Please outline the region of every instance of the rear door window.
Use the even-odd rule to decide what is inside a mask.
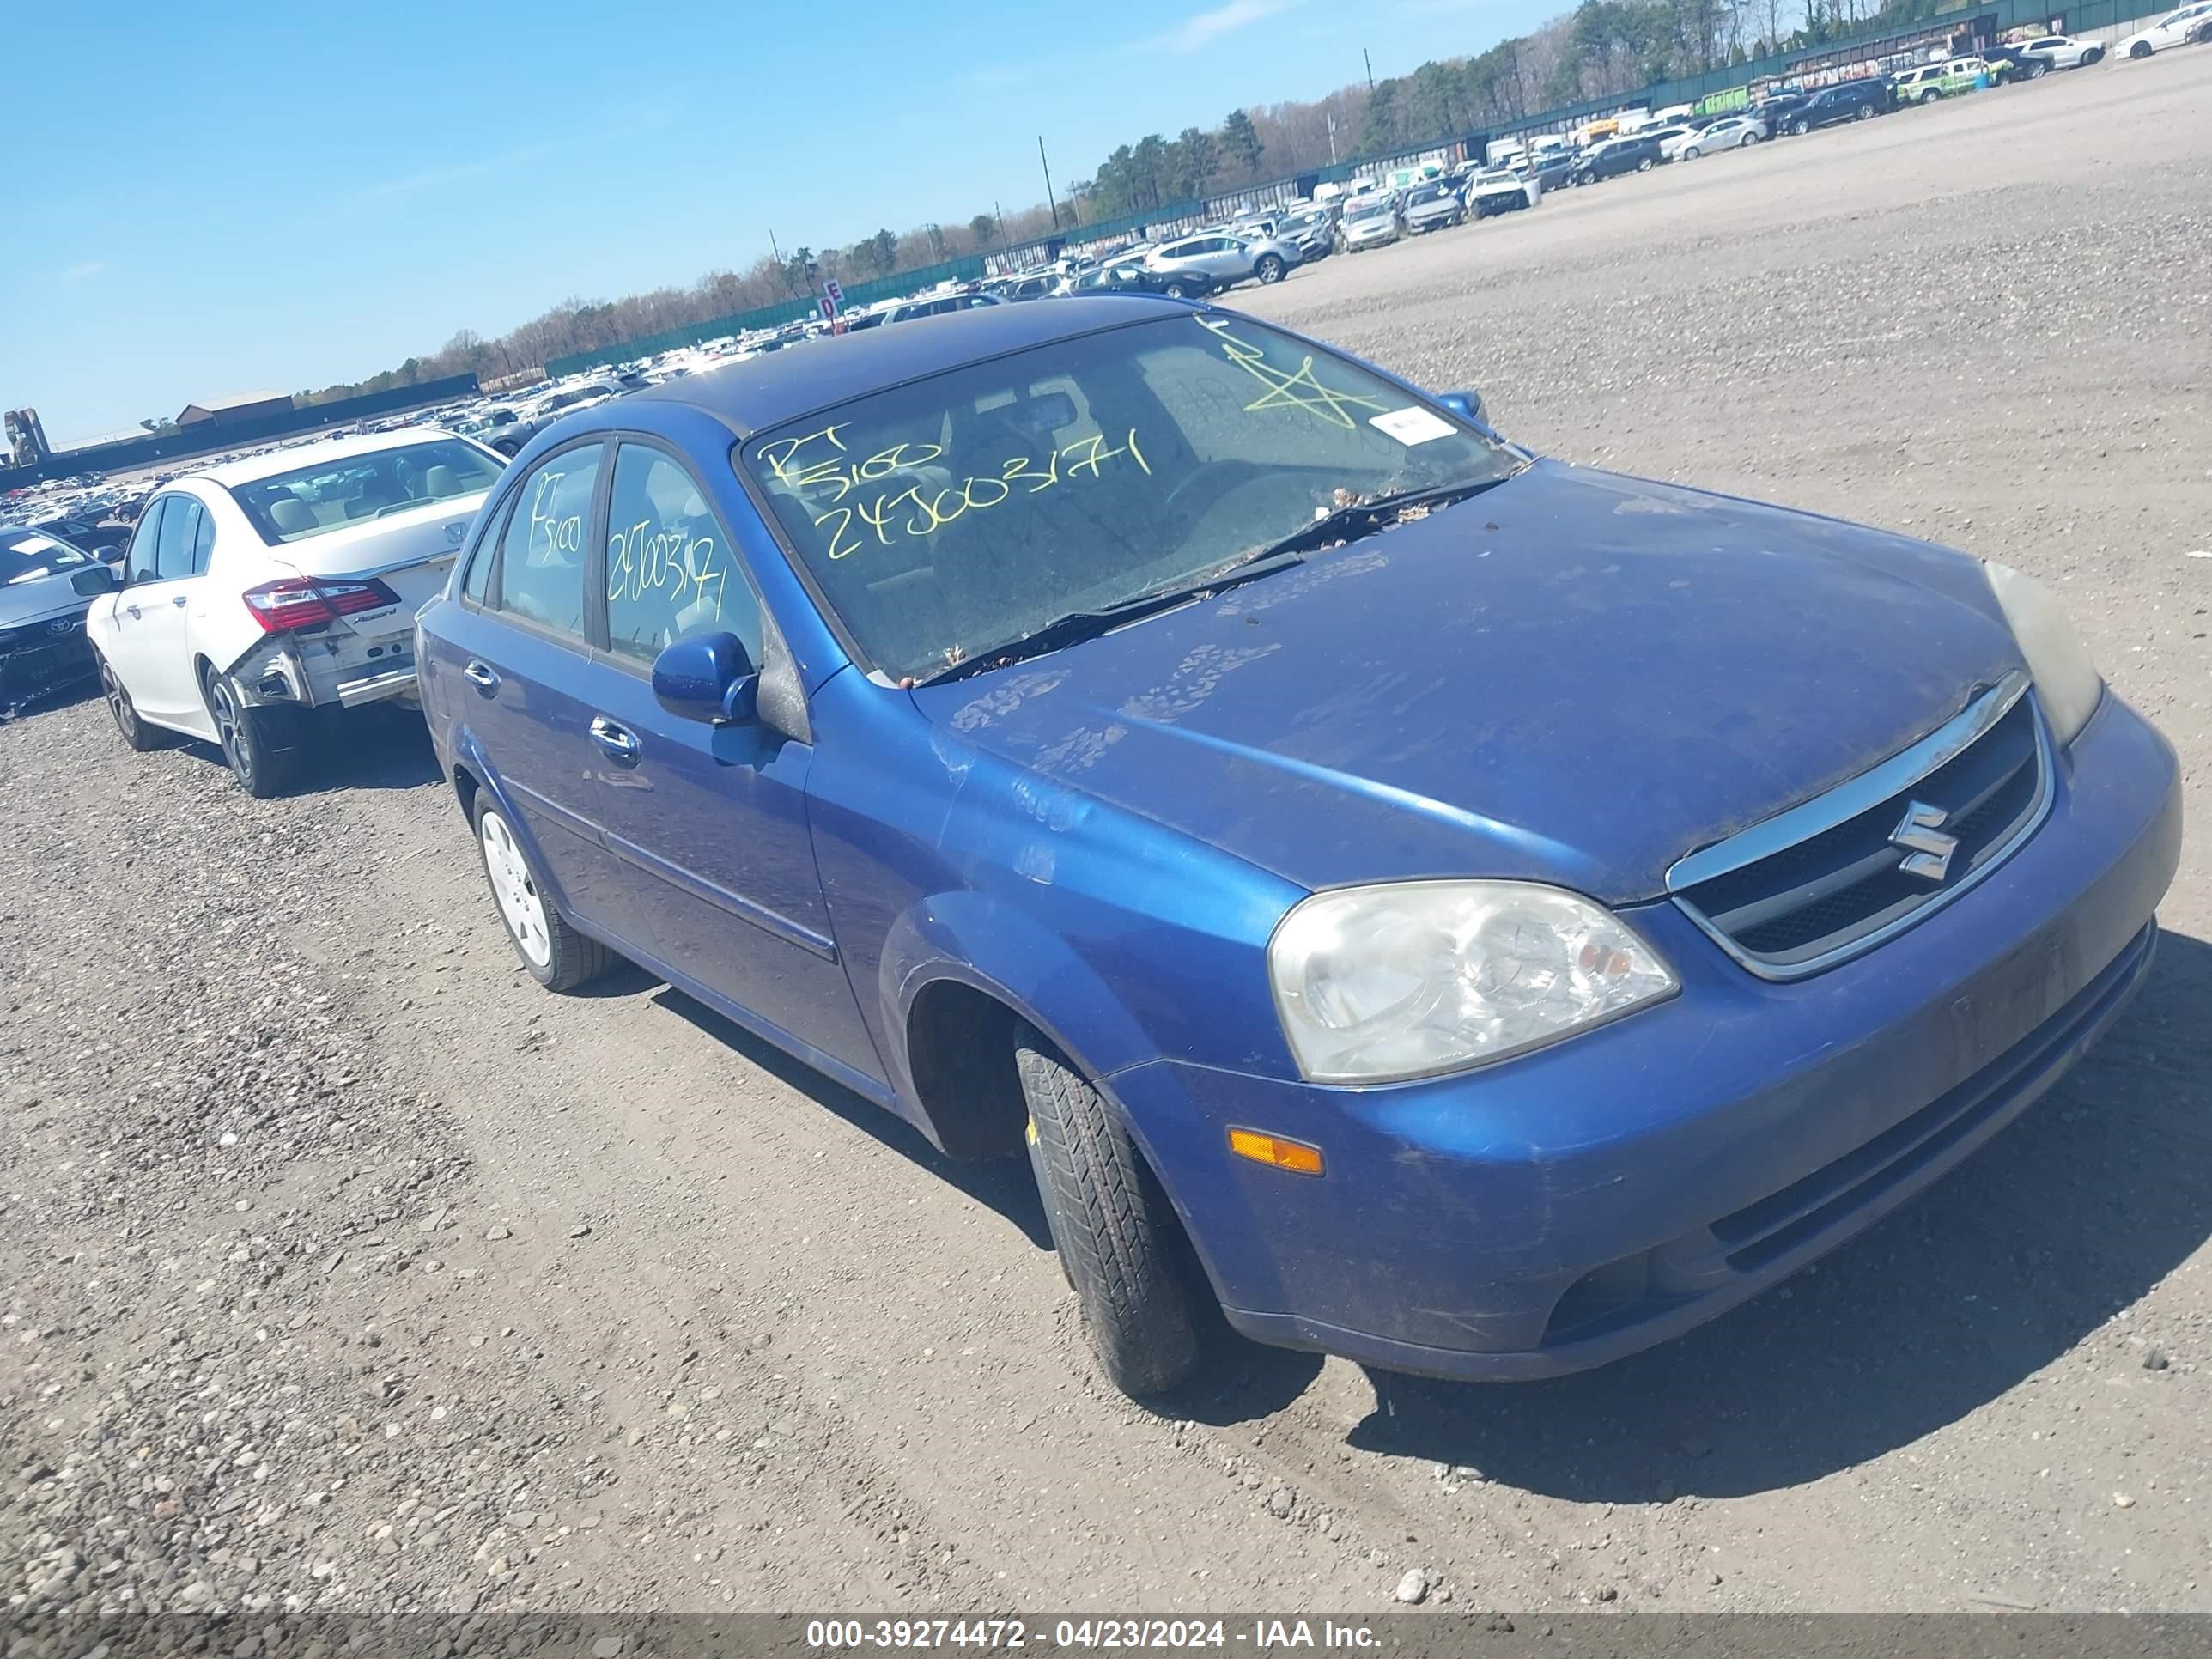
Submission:
[[[566,450],[538,464],[519,489],[501,544],[496,608],[505,615],[561,637],[582,641],[586,639],[586,548],[604,447],[595,443]]]

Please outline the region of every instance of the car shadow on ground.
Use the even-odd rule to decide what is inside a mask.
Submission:
[[[1673,1342],[1590,1372],[1540,1383],[1470,1386],[1370,1372],[1377,1406],[1348,1436],[1361,1449],[1474,1468],[1492,1481],[1578,1501],[1657,1502],[1684,1495],[1735,1496],[1796,1486],[1902,1447],[2000,1396],[2074,1348],[2160,1282],[2212,1234],[2212,1060],[2203,1041],[2204,1007],[2212,1005],[2212,945],[2169,933],[2142,994],[2074,1072],[2008,1128],[1902,1209],[1788,1282]],[[1313,1357],[1251,1350],[1242,1370],[1185,1412],[1218,1423],[1264,1416],[1317,1368]],[[2114,1333],[2110,1365],[2140,1368],[2144,1352]]]
[[[369,706],[337,714],[311,727],[304,742],[307,750],[289,787],[280,793],[289,797],[304,797],[350,789],[404,790],[437,782],[442,776],[421,712],[411,707],[394,704]],[[197,738],[179,738],[178,746],[183,751],[220,769],[228,769],[222,750],[216,744]]]
[[[1026,1158],[1011,1158],[965,1162],[948,1158],[907,1121],[838,1084],[678,989],[663,984],[652,998],[656,1005],[681,1018],[796,1091],[1007,1220],[1037,1249],[1053,1249],[1048,1221]],[[632,990],[661,982],[643,970],[625,963],[623,970],[607,977],[610,987],[627,981]]]

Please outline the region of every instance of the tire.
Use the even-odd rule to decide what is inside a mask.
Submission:
[[[1261,256],[1255,265],[1255,274],[1258,281],[1265,286],[1282,281],[1285,268],[1282,258],[1273,254]]]
[[[1876,112],[1872,105],[1862,105],[1856,112],[1854,118],[1862,121],[1872,118]]]
[[[1017,1032],[1016,1065],[1029,1109],[1030,1155],[1056,1249],[1077,1297],[1087,1336],[1110,1381],[1126,1394],[1139,1399],[1162,1393],[1187,1378],[1198,1364],[1198,1338],[1189,1295],[1179,1263],[1180,1228],[1161,1189],[1115,1115],[1096,1090],[1073,1071],[1042,1033],[1024,1024]]]
[[[1680,159],[1686,161],[1698,159],[1702,153],[1698,148],[1693,146],[1684,149]]]
[[[2129,56],[2131,59],[2139,60],[2147,58],[2153,55],[2153,49],[2148,43],[2140,41],[2134,44],[2130,50]]]
[[[167,746],[174,739],[166,732],[148,724],[138,716],[128,692],[103,656],[95,655],[98,674],[103,695],[123,742],[133,751],[148,752]]]
[[[1747,131],[1741,142],[1744,146],[1755,145],[1761,142],[1761,135]]]
[[[1810,124],[1802,119],[1796,123],[1792,130],[1796,136],[1802,137],[1808,135],[1811,129]]]
[[[501,920],[524,968],[546,989],[556,992],[573,991],[606,972],[618,958],[608,947],[574,931],[543,893],[543,883],[495,801],[489,794],[480,794],[475,819],[480,857]]]
[[[2105,54],[2101,48],[2096,48],[2085,52],[2081,58],[2077,67],[2084,67],[2094,64],[2101,61]]]
[[[240,787],[255,799],[271,799],[284,793],[295,778],[301,751],[301,726],[295,710],[255,707],[246,703],[242,690],[232,678],[210,671],[203,676],[203,694],[225,761]]]
[[[1639,161],[1637,165],[1636,170],[1640,173],[1650,172],[1653,167],[1655,163],[1652,158],[1647,155]]]
[[[2027,78],[2031,81],[2041,78],[2048,72],[2048,65],[2039,60],[2031,64],[2027,72]]]
[[[1180,300],[1188,297],[1186,288],[1182,283],[1171,282],[1166,285],[1163,290],[1165,296]]]

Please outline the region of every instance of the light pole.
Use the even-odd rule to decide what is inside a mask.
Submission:
[[[1040,134],[1037,140],[1041,163],[1048,191],[1048,206],[1051,212],[1053,228],[1056,233],[1060,228],[1056,204],[1043,140]]]
[[[1367,49],[1363,47],[1363,61],[1365,67],[1366,76],[1371,98],[1375,91],[1375,82],[1371,64],[1371,58]]]

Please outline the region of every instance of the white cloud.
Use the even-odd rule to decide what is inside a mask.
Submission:
[[[61,271],[60,276],[65,280],[81,280],[99,275],[107,268],[105,261],[89,261],[70,265]]]
[[[1186,53],[1200,49],[1220,37],[1290,9],[1299,0],[1228,0],[1225,4],[1193,16],[1180,26],[1156,38],[1149,44]]]

